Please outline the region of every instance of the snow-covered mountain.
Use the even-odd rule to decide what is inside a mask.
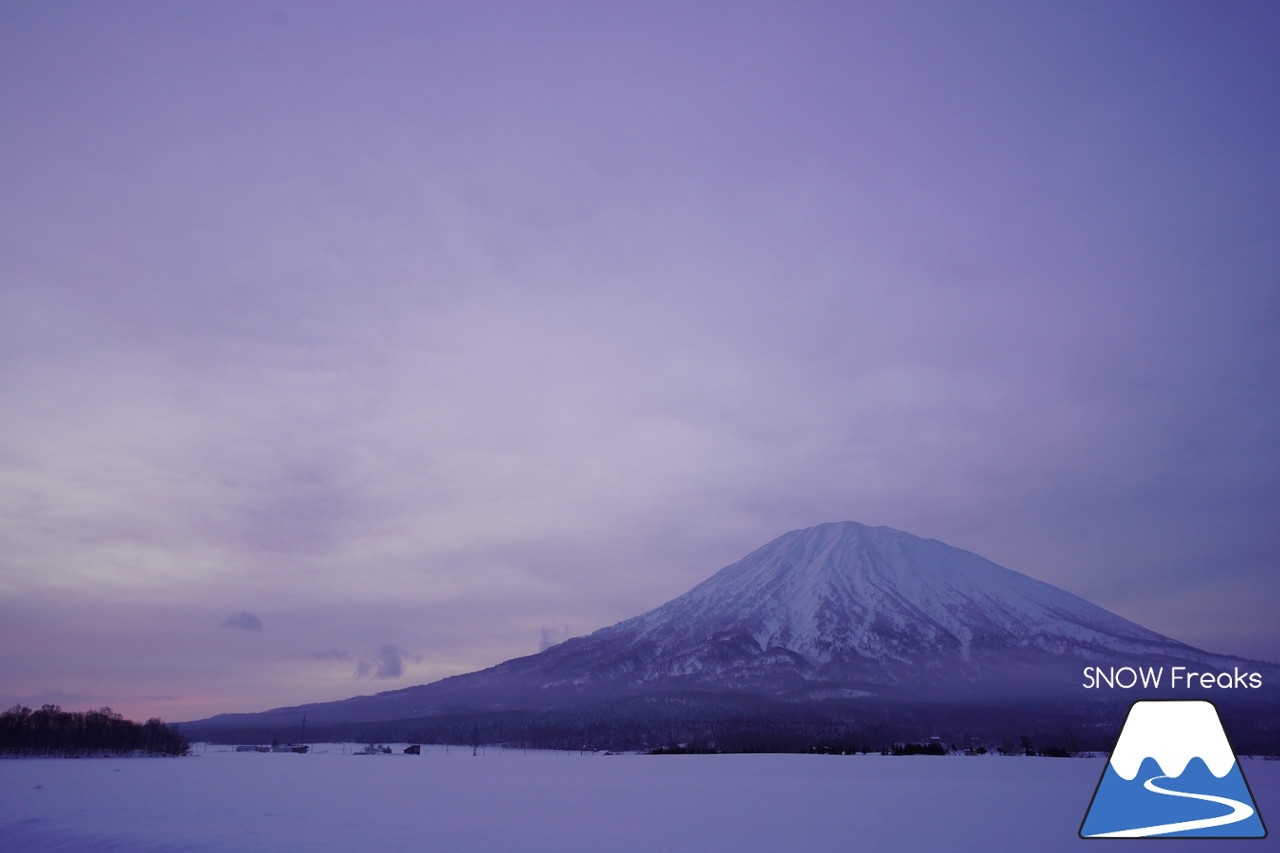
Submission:
[[[1104,696],[1081,689],[1082,666],[1189,664],[1224,667],[1247,662],[1204,652],[1149,630],[1064,591],[957,548],[888,528],[841,521],[785,533],[659,608],[528,657],[514,659],[485,670],[402,690],[268,713],[320,720],[356,721],[406,719],[463,710],[484,712],[563,707],[656,695],[709,694],[760,697],[787,702],[874,700],[942,702],[1096,701]],[[264,715],[224,715],[209,721],[256,718]]]
[[[1037,653],[1077,656],[1107,651],[1134,654],[1194,652],[1191,648],[1124,619],[1067,592],[999,566],[970,552],[887,528],[842,521],[787,533],[712,576],[689,592],[652,611],[593,634],[587,642],[624,649],[650,664],[635,677],[684,676],[716,679],[758,659],[792,667],[810,677],[863,676],[890,683],[911,680],[912,667],[972,669],[1014,654]]]

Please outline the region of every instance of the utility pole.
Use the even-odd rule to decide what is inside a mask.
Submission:
[[[306,717],[307,716],[303,715],[302,720],[302,728],[300,744],[306,744],[305,735]]]

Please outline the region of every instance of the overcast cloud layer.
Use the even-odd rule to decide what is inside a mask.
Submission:
[[[1069,590],[1158,631],[1214,651],[1277,659],[1279,423],[1280,14],[1271,4],[1165,3],[422,3],[4,4],[0,13],[0,704],[53,702],[177,720],[392,689],[486,666],[648,610],[786,530],[845,518],[938,538]]]

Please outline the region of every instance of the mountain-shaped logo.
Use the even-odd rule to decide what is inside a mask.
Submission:
[[[1194,837],[1206,838],[1265,838],[1267,833],[1250,790],[1225,733],[1215,706],[1210,701],[1142,700],[1132,704],[1109,761],[1104,770],[1078,835],[1084,838]]]

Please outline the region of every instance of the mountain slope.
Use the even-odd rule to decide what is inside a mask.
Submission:
[[[1155,649],[1187,651],[1191,648],[1121,618],[1078,597],[995,564],[969,552],[887,528],[843,522],[794,531],[776,539],[664,606],[591,635],[598,641],[616,638],[633,646],[648,644],[674,671],[706,637],[738,637],[749,647],[799,655],[819,671],[840,672],[844,663],[872,660],[889,675],[899,664],[973,663],[984,654],[1017,648],[1059,653],[1090,648],[1138,653]],[[698,672],[697,661],[689,660],[688,672]]]
[[[255,715],[223,715],[203,722],[212,725],[296,718],[304,713],[313,721],[362,721],[404,719],[464,711],[560,708],[658,695],[715,694],[809,703],[829,700],[1036,703],[1095,701],[1118,698],[1081,690],[1083,665],[1157,665],[1176,662],[1229,669],[1243,660],[1206,653],[1144,628],[1065,591],[1004,568],[967,551],[891,529],[842,521],[794,531],[775,539],[675,599],[651,611],[533,655],[419,687]]]

